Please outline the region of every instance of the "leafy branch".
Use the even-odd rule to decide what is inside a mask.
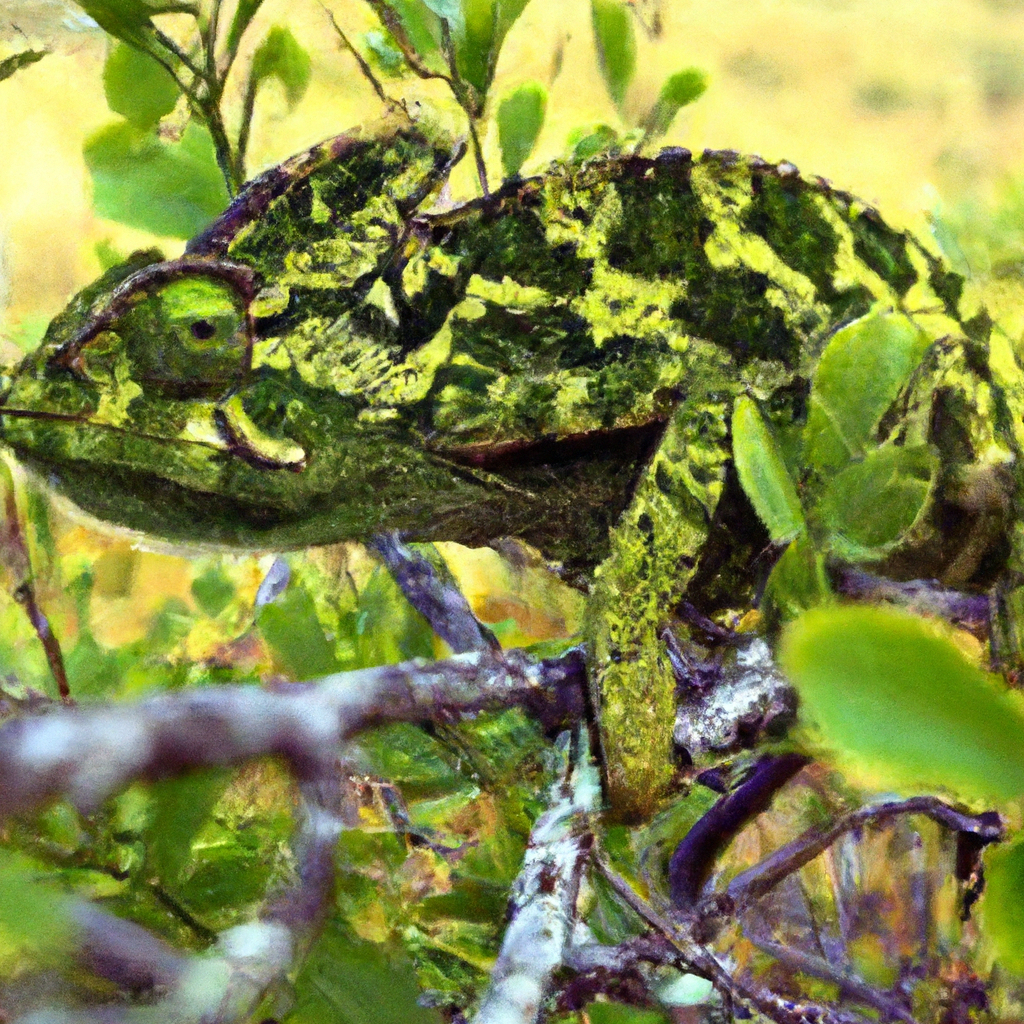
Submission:
[[[257,95],[264,84],[274,78],[282,84],[290,108],[302,98],[310,78],[311,59],[287,27],[273,26],[253,51],[245,73],[241,110],[231,111],[226,103],[228,80],[234,72],[245,37],[263,0],[239,0],[229,21],[221,0],[206,0],[202,3],[159,3],[146,0],[81,0],[80,5],[115,41],[103,71],[108,106],[125,119],[102,129],[86,143],[85,155],[94,179],[95,204],[100,214],[162,234],[188,237],[215,215],[246,181],[248,148]],[[187,122],[176,141],[167,141],[159,123],[183,103]],[[157,20],[167,15],[178,15],[175,35]],[[192,24],[181,31],[182,16]]]

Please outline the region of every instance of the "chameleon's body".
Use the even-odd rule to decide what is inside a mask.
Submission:
[[[189,248],[184,260],[145,269],[153,254],[110,272],[54,320],[43,344],[14,375],[0,414],[5,443],[86,509],[112,522],[172,538],[271,547],[367,538],[383,530],[479,545],[507,535],[523,538],[592,584],[587,619],[591,663],[600,687],[610,795],[626,816],[647,811],[669,776],[674,681],[657,634],[696,572],[713,591],[725,548],[704,543],[732,492],[728,427],[733,398],[749,392],[778,426],[804,419],[808,376],[833,331],[880,303],[909,314],[936,342],[886,428],[922,431],[941,450],[943,468],[926,547],[932,570],[965,585],[993,575],[991,544],[964,562],[955,552],[975,521],[1017,500],[1012,481],[984,500],[964,484],[971,468],[1013,465],[1019,444],[1019,372],[1005,343],[995,381],[985,313],[966,319],[960,307],[961,280],[920,243],[823,181],[806,182],[793,169],[719,152],[694,161],[685,151],[598,161],[507,184],[494,196],[439,213],[425,213],[448,171],[452,153],[408,125],[392,124],[367,135],[342,136],[263,176]],[[958,502],[965,510],[958,531],[940,521]],[[765,540],[748,510],[747,546]]]

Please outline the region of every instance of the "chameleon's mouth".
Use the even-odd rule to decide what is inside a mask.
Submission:
[[[0,438],[3,434],[2,424],[5,417],[72,424],[91,430],[113,433],[138,441],[151,441],[157,444],[170,444],[194,446],[228,454],[260,470],[286,469],[300,473],[306,466],[306,452],[298,445],[269,437],[258,428],[247,415],[237,395],[213,408],[211,417],[216,431],[200,431],[198,436],[166,436],[100,421],[90,416],[35,409],[14,408],[0,404]],[[45,452],[33,452],[35,457],[45,459]]]

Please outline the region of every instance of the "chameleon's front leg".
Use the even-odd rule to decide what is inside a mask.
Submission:
[[[723,483],[725,466],[730,454],[727,441],[728,403],[697,396],[678,404],[657,449],[639,481],[632,502],[612,533],[610,557],[597,569],[585,615],[584,629],[589,653],[589,675],[595,705],[599,710],[606,796],[615,817],[628,822],[648,818],[672,777],[672,738],[675,715],[675,679],[660,633],[694,572]]]

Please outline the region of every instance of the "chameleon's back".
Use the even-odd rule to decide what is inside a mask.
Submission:
[[[451,152],[413,126],[392,126],[377,135],[343,136],[263,176],[189,248],[187,275],[227,262],[249,273],[249,347],[231,380],[170,382],[145,376],[119,312],[159,301],[168,276],[141,274],[135,293],[113,299],[113,277],[56,319],[40,352],[24,363],[5,405],[4,438],[82,504],[104,518],[157,533],[268,546],[324,542],[396,527],[416,537],[483,543],[503,534],[524,537],[555,557],[584,568],[597,563],[672,410],[682,398],[703,395],[706,424],[695,423],[695,445],[717,445],[732,396],[753,389],[780,420],[802,418],[810,369],[832,331],[880,302],[911,312],[933,336],[971,337],[984,349],[988,321],[961,323],[957,305],[962,281],[910,236],[887,227],[874,212],[820,181],[806,182],[790,167],[714,152],[694,161],[682,150],[554,168],[545,176],[508,183],[494,196],[440,213],[424,212],[447,174]],[[146,322],[147,338],[162,329],[162,307]],[[700,476],[702,455],[694,451],[691,471]]]

